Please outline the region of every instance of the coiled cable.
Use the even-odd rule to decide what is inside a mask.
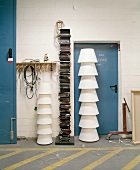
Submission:
[[[34,67],[28,64],[28,65],[25,66],[24,71],[24,80],[26,84],[26,95],[28,99],[32,99],[34,95],[34,85],[35,87],[36,88],[37,88],[37,84],[36,86],[37,80],[38,78],[36,77],[38,77],[36,73],[35,64]],[[31,74],[27,75],[27,70],[29,70],[30,68]],[[35,94],[37,90],[38,89],[35,89]],[[30,90],[30,94],[29,96],[29,92]]]

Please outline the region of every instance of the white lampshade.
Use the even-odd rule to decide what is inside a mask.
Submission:
[[[78,63],[89,62],[97,63],[97,60],[94,49],[90,48],[83,48],[85,49],[81,49],[78,61]]]
[[[95,102],[99,101],[96,91],[97,90],[92,89],[88,90],[83,89],[85,90],[81,90],[81,93],[79,98],[79,102]]]
[[[94,76],[98,75],[95,64],[93,63],[81,63],[81,65],[79,71],[78,76],[83,76],[94,75]]]
[[[81,141],[88,142],[94,142],[99,140],[99,137],[96,129],[89,128],[89,129],[82,128],[80,134],[79,138]]]
[[[97,89],[98,87],[98,86],[95,76],[82,76],[80,81],[79,86],[78,88],[81,89]]]
[[[37,102],[37,104],[52,104],[51,96],[49,95],[39,95]]]
[[[38,125],[37,132],[37,134],[52,134],[52,130],[51,125]]]
[[[39,134],[38,136],[37,143],[41,145],[45,145],[50,144],[53,142],[52,137],[51,135],[43,135]]]
[[[38,94],[52,94],[51,86],[50,83],[43,83],[45,82],[41,83],[40,82],[39,87]]]
[[[96,103],[91,103],[93,102],[89,103],[82,102],[81,105],[79,112],[80,115],[98,115],[99,113]]]
[[[98,121],[96,116],[94,115],[82,115],[79,123],[79,127],[86,128],[95,128],[99,127]]]
[[[42,114],[38,115],[37,124],[52,124],[52,120],[51,115],[40,115]]]
[[[52,110],[51,105],[45,104],[41,105],[38,106],[37,114],[52,114]]]

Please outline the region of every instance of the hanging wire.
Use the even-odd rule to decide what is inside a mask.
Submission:
[[[39,59],[33,60],[35,59],[27,59],[23,60],[23,62],[27,62],[28,63],[24,68],[24,80],[26,84],[26,95],[28,99],[32,99],[35,93],[36,97],[37,99],[37,84],[40,79],[38,76],[38,72],[36,68],[36,64],[33,65],[33,66],[29,63],[35,62],[39,62]],[[26,73],[30,70],[31,73],[29,74]],[[39,69],[40,71],[40,68]]]

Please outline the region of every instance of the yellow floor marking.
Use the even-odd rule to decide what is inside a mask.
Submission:
[[[15,151],[19,150],[28,151],[43,151],[41,150],[45,151],[43,150],[49,151],[47,150],[52,150],[52,149],[57,151],[58,150],[62,151],[63,150],[73,150],[71,151],[76,150],[80,150],[84,149],[82,147],[80,148],[65,148],[61,147],[63,148],[0,148],[0,151]],[[91,148],[92,150],[94,149],[92,148]],[[95,150],[97,149],[96,147]],[[87,149],[89,149],[88,147]]]
[[[64,164],[80,156],[90,151],[86,149],[86,151],[84,148],[83,150],[66,158],[64,158],[64,159],[49,166],[41,170],[52,170],[63,165]]]
[[[11,148],[7,149],[9,148],[2,149],[4,148],[1,149],[0,147],[0,151],[15,151],[19,150],[28,151],[41,151],[44,150],[42,151],[46,150],[44,151],[53,150],[59,151],[57,150],[62,151],[79,151],[83,150],[82,146],[81,148]],[[114,150],[114,148],[85,148],[83,149],[92,150]]]
[[[77,150],[78,151],[83,150],[82,146],[81,148],[61,148],[63,147],[59,148],[45,148],[41,147],[43,148],[0,148],[0,151],[15,151],[19,150],[26,151],[37,151],[46,150],[46,151],[54,149],[52,150],[59,150],[60,151],[65,150],[69,150],[76,151]],[[102,147],[104,148],[84,148],[84,149],[93,150],[114,150],[117,148],[115,147],[110,147],[106,148]],[[121,147],[122,150],[140,150],[140,147]],[[120,148],[119,146],[118,148]]]
[[[0,160],[4,159],[17,154],[23,152],[22,150],[17,150],[19,151],[15,151],[11,153],[10,153],[0,156]]]
[[[137,157],[132,160],[132,161],[122,168],[122,170],[132,170],[139,162],[140,164],[140,155],[137,156]]]
[[[14,151],[18,150],[29,151],[37,151],[46,150],[46,151],[54,149],[52,150],[60,150],[58,151],[67,150],[77,151],[80,150],[78,151],[83,150],[82,146],[81,148],[66,148],[60,147],[62,148],[0,148],[0,151]],[[113,150],[117,148],[115,147],[116,148],[110,147],[112,148],[85,148],[83,149],[92,150]]]
[[[10,166],[3,169],[4,170],[12,170],[22,166],[36,160],[43,157],[48,155],[54,152],[56,152],[56,150],[51,149],[53,150],[40,154],[35,156],[27,159],[25,160]]]
[[[116,149],[108,154],[107,154],[96,161],[92,163],[86,167],[81,170],[91,170],[96,167],[98,166],[112,157],[117,154],[121,151],[123,150],[119,148],[120,149]]]

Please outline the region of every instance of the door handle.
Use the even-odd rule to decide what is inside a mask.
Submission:
[[[12,49],[13,48],[9,48],[8,55],[8,62],[13,62]]]
[[[115,86],[110,86],[110,88],[114,91],[115,91],[116,94],[118,92],[118,88],[117,85],[113,85]]]
[[[9,53],[8,51],[9,55],[9,58],[12,58],[12,48],[9,48]]]

